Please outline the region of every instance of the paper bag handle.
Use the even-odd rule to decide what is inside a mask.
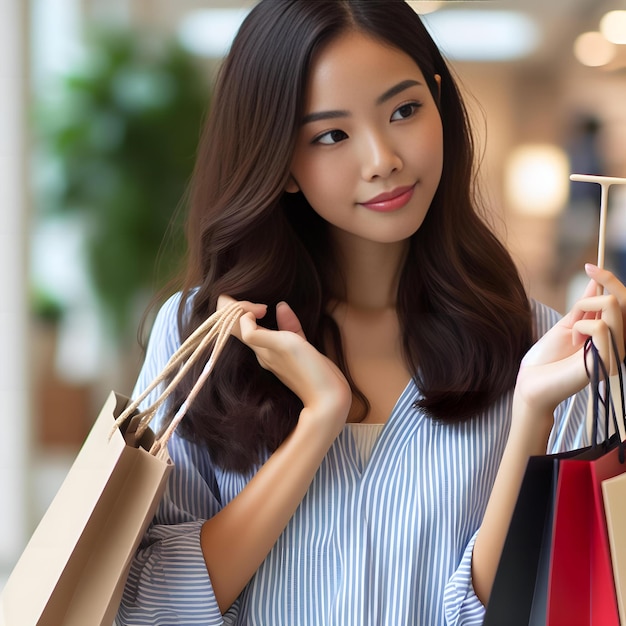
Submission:
[[[138,421],[136,432],[138,438],[144,433],[159,409],[190,369],[199,359],[209,345],[214,341],[213,349],[200,375],[186,398],[163,433],[156,438],[149,452],[156,456],[166,445],[174,431],[187,412],[191,404],[213,369],[216,361],[228,339],[235,324],[244,312],[240,304],[236,302],[215,312],[206,320],[184,341],[176,352],[172,355],[159,375],[155,377],[139,396],[131,401],[115,421],[110,436],[128,419],[133,415]],[[144,410],[137,412],[139,405],[155,388],[169,377],[177,370],[176,374],[154,402]]]

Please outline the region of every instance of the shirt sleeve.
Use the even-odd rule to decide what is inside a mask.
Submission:
[[[464,552],[459,566],[447,583],[444,592],[444,607],[446,626],[482,626],[485,614],[485,607],[475,593],[472,582],[471,568],[473,548],[478,533],[478,529],[472,537]]]
[[[229,623],[221,614],[213,591],[200,544],[200,532],[204,521],[217,513],[221,507],[218,487],[206,450],[180,437],[175,433],[167,446],[174,466],[154,519],[133,559],[116,620],[117,626],[169,626],[175,624],[217,626]],[[179,300],[175,296],[163,306],[156,318],[149,343],[145,362],[136,385],[134,395],[144,389],[150,381],[158,375],[180,342],[177,329],[176,314]],[[145,400],[147,404],[154,398],[158,390]]]
[[[478,533],[477,529],[464,551],[460,563],[446,585],[444,593],[444,607],[447,626],[482,626],[486,609],[474,592],[471,571],[473,547]],[[588,390],[585,389],[561,403],[557,408],[554,415],[554,425],[548,443],[547,452],[551,453],[574,449],[588,445],[588,435],[586,421]],[[559,314],[546,306],[533,302],[533,311],[535,322],[535,336],[540,337],[559,320]]]
[[[473,549],[478,531],[475,532],[467,546],[462,556],[459,566],[447,583],[444,594],[444,602],[446,621],[446,626],[481,626],[484,619],[485,608],[475,593],[473,588],[471,570]],[[588,445],[588,434],[585,425],[585,419],[588,393],[586,389],[560,404],[555,413],[555,425],[552,431],[548,445],[548,453],[570,450]]]
[[[444,593],[444,607],[447,626],[481,626],[484,619],[485,607],[476,595],[473,587],[471,570],[473,549],[478,531],[476,531],[464,551],[459,565],[447,583]],[[588,436],[585,426],[585,419],[588,393],[584,390],[560,404],[555,413],[555,424],[548,445],[548,453],[574,449],[587,445]]]

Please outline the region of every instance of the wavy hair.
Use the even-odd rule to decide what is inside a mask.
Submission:
[[[405,52],[417,62],[439,107],[443,125],[444,163],[440,184],[422,226],[413,237],[401,275],[397,303],[405,360],[422,393],[417,405],[438,421],[456,421],[474,418],[514,385],[520,361],[531,342],[531,319],[529,301],[511,257],[484,222],[474,192],[474,147],[466,108],[445,61],[416,13],[402,0],[261,0],[245,19],[220,70],[210,112],[200,141],[195,170],[188,194],[188,257],[179,317],[181,336],[186,337],[215,310],[219,294],[269,304],[268,315],[259,323],[275,329],[274,305],[285,299],[298,315],[308,340],[323,353],[332,354],[347,377],[366,414],[367,401],[350,376],[342,348],[340,330],[328,312],[329,302],[342,295],[330,291],[342,274],[330,243],[327,224],[314,212],[302,194],[285,194],[294,146],[304,112],[304,96],[312,60],[327,43],[346,31],[356,30]],[[229,470],[246,471],[279,446],[296,424],[302,405],[299,399],[272,374],[260,368],[252,351],[236,340],[230,340],[212,376],[181,426],[182,435],[207,445],[214,463]],[[196,369],[178,390],[180,402],[199,373]],[[434,77],[441,75],[440,91]]]

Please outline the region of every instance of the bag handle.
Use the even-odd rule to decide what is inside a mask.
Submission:
[[[230,336],[233,326],[244,313],[243,308],[237,301],[214,313],[206,320],[184,341],[176,352],[172,355],[163,369],[150,383],[138,397],[132,400],[115,421],[110,433],[109,439],[125,421],[132,417],[137,421],[136,433],[138,438],[145,432],[158,410],[168,398],[193,365],[197,362],[210,344],[214,342],[211,353],[202,371],[185,400],[179,408],[166,429],[155,440],[149,453],[156,456],[164,449],[172,434],[187,412],[191,404],[212,371],[216,361]],[[147,395],[176,371],[178,371],[166,387],[152,404],[142,411],[137,412],[138,407]]]
[[[598,442],[599,405],[603,404],[605,417],[605,431],[603,444],[607,444],[610,440],[609,433],[609,419],[612,418],[614,428],[618,439],[619,457],[620,463],[624,463],[626,444],[621,439],[615,404],[612,396],[609,372],[590,336],[585,342],[584,351],[584,362],[586,371],[590,381],[593,399],[592,446],[596,446]],[[617,367],[620,391],[620,398],[622,410],[622,420],[626,426],[626,415],[624,411],[624,382],[618,348],[612,333],[609,328],[611,344]],[[588,369],[587,358],[590,351],[593,358],[593,374]],[[604,398],[600,391],[600,380],[605,382]],[[600,376],[600,369],[602,373],[602,380]]]

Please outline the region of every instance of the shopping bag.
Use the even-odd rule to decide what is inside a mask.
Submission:
[[[547,605],[548,578],[552,540],[553,509],[560,460],[582,453],[583,449],[550,455],[534,456],[529,458],[503,548],[486,611],[483,626],[545,626]]]
[[[141,538],[153,516],[167,478],[172,468],[169,458],[160,458],[149,453],[153,437],[151,432],[146,432],[138,448],[127,444],[120,429],[109,439],[111,427],[127,404],[129,399],[111,392],[62,485],[33,535],[4,588],[0,605],[2,623],[7,626],[30,625],[49,626],[99,624],[112,624],[123,587],[124,575]]]
[[[618,421],[612,396],[607,368],[602,366],[605,386],[603,400],[606,412],[612,414],[616,434],[609,436],[608,427],[603,442],[578,456],[560,461],[555,506],[549,581],[547,626],[619,626],[619,618],[602,490],[602,481],[626,473],[625,450],[617,425]],[[620,367],[618,367],[622,407],[624,386]],[[598,391],[600,378],[596,374],[594,388]],[[597,352],[593,355],[598,366],[599,360]]]
[[[210,317],[179,349],[160,374],[135,401],[111,392],[65,479],[31,538],[9,578],[0,597],[0,626],[111,626],[115,617],[133,556],[154,514],[173,466],[167,452],[167,442],[209,374],[235,323],[243,311],[237,303]],[[212,347],[210,357],[187,398],[163,432],[157,438],[149,426],[150,421],[194,363],[205,356]],[[148,408],[141,412],[136,408],[147,395],[165,381],[169,381],[165,389]]]
[[[626,472],[626,466],[620,458],[620,447],[616,443],[607,445],[607,451],[598,455],[598,451],[560,462],[555,509],[548,603],[548,626],[559,626],[563,624],[587,626],[619,626],[619,619],[601,485],[603,481]]]
[[[621,624],[626,624],[626,474],[620,475],[603,481],[602,486],[604,504],[606,517],[615,587]]]
[[[600,423],[600,405],[604,406],[604,445],[597,445],[551,455],[534,456],[529,458],[503,548],[483,622],[484,626],[523,626],[545,626],[547,622],[551,564],[554,536],[555,513],[559,474],[562,462],[572,459],[584,459],[588,461],[602,457],[609,449],[616,447],[616,439],[611,437],[617,417],[611,399],[615,399],[615,390],[608,386],[602,390],[599,382],[601,365],[597,353],[589,341],[585,350],[585,360],[591,351],[597,366],[589,373],[593,402],[593,422],[592,441],[597,442]],[[570,626],[582,623],[580,613],[572,622],[571,615],[557,623]],[[577,548],[584,551],[584,545]],[[623,383],[620,388],[623,396]]]

